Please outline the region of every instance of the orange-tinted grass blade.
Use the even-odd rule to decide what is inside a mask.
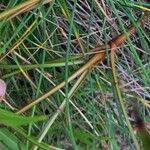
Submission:
[[[109,42],[109,44],[113,45],[112,44],[112,42],[114,46],[115,45],[117,47],[121,45],[121,44],[125,42],[126,38],[126,35],[123,33],[121,34]],[[131,27],[127,30],[128,36],[130,36],[135,33],[136,30],[135,27]],[[112,46],[110,46],[111,48],[112,50]]]

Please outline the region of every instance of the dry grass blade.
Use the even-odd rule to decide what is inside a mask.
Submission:
[[[118,42],[117,44],[117,39],[116,39],[114,40],[110,43],[111,47],[110,45],[111,49],[111,62],[112,74],[114,82],[114,87],[115,87],[119,102],[119,103],[121,107],[121,109],[125,117],[127,124],[127,125],[129,129],[133,139],[136,147],[138,149],[136,150],[140,150],[140,147],[136,138],[135,137],[134,133],[133,135],[133,130],[129,121],[127,113],[125,109],[124,102],[123,104],[123,99],[119,88],[117,76],[115,66],[115,53],[117,48],[118,43],[120,43],[120,41],[123,41],[119,39],[118,38]],[[135,31],[135,29],[130,31],[134,31],[132,33],[136,32]],[[121,35],[122,39],[124,39],[123,36],[122,37]]]
[[[64,109],[66,104],[66,100],[64,98],[64,100],[54,114],[50,119],[46,125],[46,128],[45,126],[44,131],[41,131],[40,138],[39,136],[38,142],[41,142],[45,136],[52,125],[58,116],[62,113]],[[79,86],[79,85],[86,76],[88,72],[88,70],[85,70],[81,75],[77,81],[69,92],[68,95],[69,99],[72,97],[72,96]],[[34,150],[37,150],[37,147],[35,147]],[[95,130],[96,134],[99,134],[96,132]],[[91,125],[90,127],[92,128]],[[72,100],[70,100],[68,100],[70,101]]]
[[[11,53],[23,42],[26,37],[30,32],[36,23],[36,19],[27,29],[23,34],[20,38],[19,36],[19,38],[12,46],[8,51],[6,54],[0,56],[0,62],[7,56]]]
[[[94,0],[94,2],[95,2],[97,6],[107,19],[107,20],[111,20],[110,19],[106,13],[106,11],[105,11],[97,0]]]
[[[17,6],[13,8],[8,10],[9,11],[5,11],[0,14],[0,21],[4,19],[4,18],[11,19],[19,14],[20,14],[24,12],[28,11],[36,7],[40,1],[41,0],[29,0],[25,2],[20,4],[20,5]],[[52,0],[44,0],[43,3],[44,4],[50,3]]]

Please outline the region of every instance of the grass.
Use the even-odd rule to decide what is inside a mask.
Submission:
[[[150,87],[149,59],[150,51],[149,47],[150,39],[150,20],[149,16],[150,10],[150,5],[145,1],[132,2],[128,0],[124,1],[111,0],[101,1],[93,0],[91,1],[87,0],[83,1],[79,0],[70,1],[60,0],[34,0],[20,1],[16,0],[9,2],[2,0],[0,4],[0,78],[6,82],[7,86],[6,94],[3,101],[0,104],[0,121],[1,125],[0,134],[0,149],[24,150],[33,149],[58,149],[140,149],[142,148],[147,149],[145,137],[144,133],[148,131],[144,129],[149,127],[150,117],[149,109]],[[142,131],[136,119],[138,118],[134,113],[135,105],[138,109],[138,113],[142,116]],[[133,30],[128,30],[131,25]],[[137,134],[134,133],[137,128]]]

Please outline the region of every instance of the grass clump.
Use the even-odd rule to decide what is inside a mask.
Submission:
[[[149,56],[150,52],[149,45],[150,41],[149,34],[150,21],[149,17],[150,9],[149,3],[145,1],[132,2],[128,0],[126,1],[108,0],[100,2],[96,0],[91,1],[87,0],[83,1],[79,0],[70,1],[64,0],[36,0],[18,1],[16,0],[8,2],[2,0],[0,6],[0,78],[5,81],[7,87],[5,97],[1,97],[0,110],[0,120],[2,127],[0,131],[0,147],[3,149],[60,149],[140,149],[142,148],[147,149],[147,144],[149,140],[149,135],[147,130],[149,121],[149,106],[150,90]],[[134,115],[137,107],[139,115]],[[139,119],[141,114],[142,119]],[[137,128],[137,135],[135,132]]]

